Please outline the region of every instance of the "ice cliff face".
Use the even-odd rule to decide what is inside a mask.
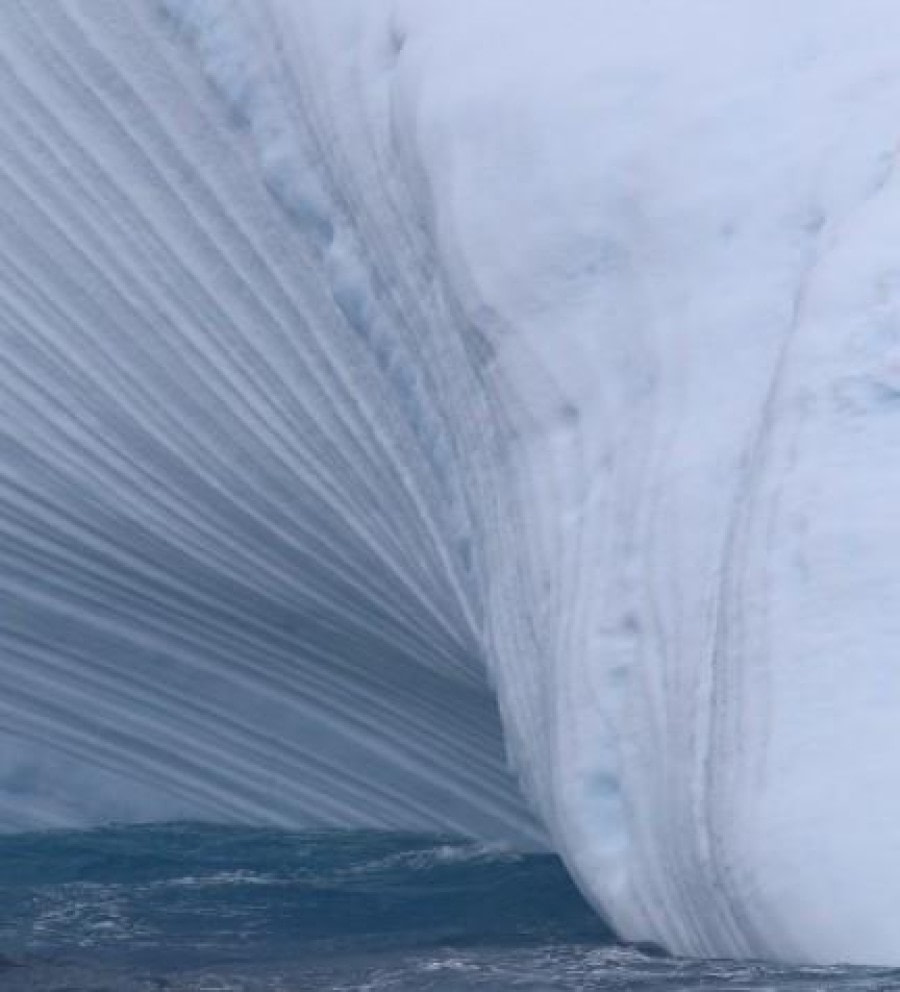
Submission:
[[[260,96],[286,106],[284,136],[258,130],[281,125],[212,91],[194,45],[213,44],[153,5],[90,2],[39,9],[28,3],[5,5],[0,15],[2,330],[2,649],[2,822],[12,828],[140,817],[211,816],[285,823],[416,825],[536,839],[539,835],[506,771],[495,702],[485,682],[474,583],[465,573],[466,508],[455,474],[455,449],[491,430],[468,378],[449,385],[421,326],[456,357],[465,348],[449,303],[431,303],[425,257],[410,246],[363,240],[363,220],[348,174],[324,167],[324,135],[300,118],[300,60],[273,61],[280,74]],[[321,174],[301,161],[295,140],[323,143]],[[249,44],[236,8],[220,25]],[[451,432],[464,403],[472,424]],[[258,17],[251,29],[275,32]]]
[[[897,256],[900,8],[891,2],[703,2],[359,0],[62,0],[50,6],[12,0],[0,6],[0,517],[0,824],[11,828],[188,815],[269,822],[434,827],[555,845],[586,892],[626,937],[656,940],[679,952],[896,962],[900,919],[896,784],[900,773],[897,534],[900,278]]]

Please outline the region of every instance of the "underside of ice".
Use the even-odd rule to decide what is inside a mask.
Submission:
[[[900,253],[900,8],[891,0],[683,0],[479,0],[60,0],[51,5],[9,0],[0,5],[0,822],[7,829],[188,817],[298,825],[363,825],[450,830],[558,849],[583,890],[622,934],[685,953],[900,963],[900,570]]]

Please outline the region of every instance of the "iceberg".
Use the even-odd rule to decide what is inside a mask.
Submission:
[[[449,830],[558,851],[580,887],[622,936],[694,955],[899,964],[900,719],[898,524],[900,361],[899,7],[890,0],[730,0],[528,0],[96,0],[8,1],[0,13],[0,825],[10,830],[180,818],[275,824]]]

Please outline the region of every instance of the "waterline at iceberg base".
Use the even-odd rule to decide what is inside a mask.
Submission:
[[[671,958],[652,948],[621,945],[580,897],[556,857],[548,853],[517,852],[504,845],[437,836],[369,831],[301,831],[178,823],[0,836],[0,855],[7,867],[0,879],[0,945],[8,954],[0,962],[3,992],[333,992],[601,992],[708,992],[712,990],[817,992],[824,988],[846,992],[891,992],[897,988],[898,970],[832,966],[804,966]]]
[[[581,890],[622,937],[697,956],[900,965],[900,720],[900,581],[894,496],[900,482],[900,268],[897,245],[900,9],[890,0],[713,2],[433,0],[10,0],[0,6],[0,827],[13,831],[183,819],[306,829],[341,827],[456,833],[559,853]]]

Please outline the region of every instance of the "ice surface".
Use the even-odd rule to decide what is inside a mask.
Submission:
[[[39,12],[23,0],[0,7],[0,444],[2,822],[9,826],[190,815],[273,822],[439,827],[535,843],[540,837],[504,768],[495,690],[508,753],[525,796],[580,885],[622,934],[686,953],[898,963],[900,705],[897,489],[900,379],[900,269],[896,257],[900,7],[891,0],[730,1],[438,0],[64,0]]]

